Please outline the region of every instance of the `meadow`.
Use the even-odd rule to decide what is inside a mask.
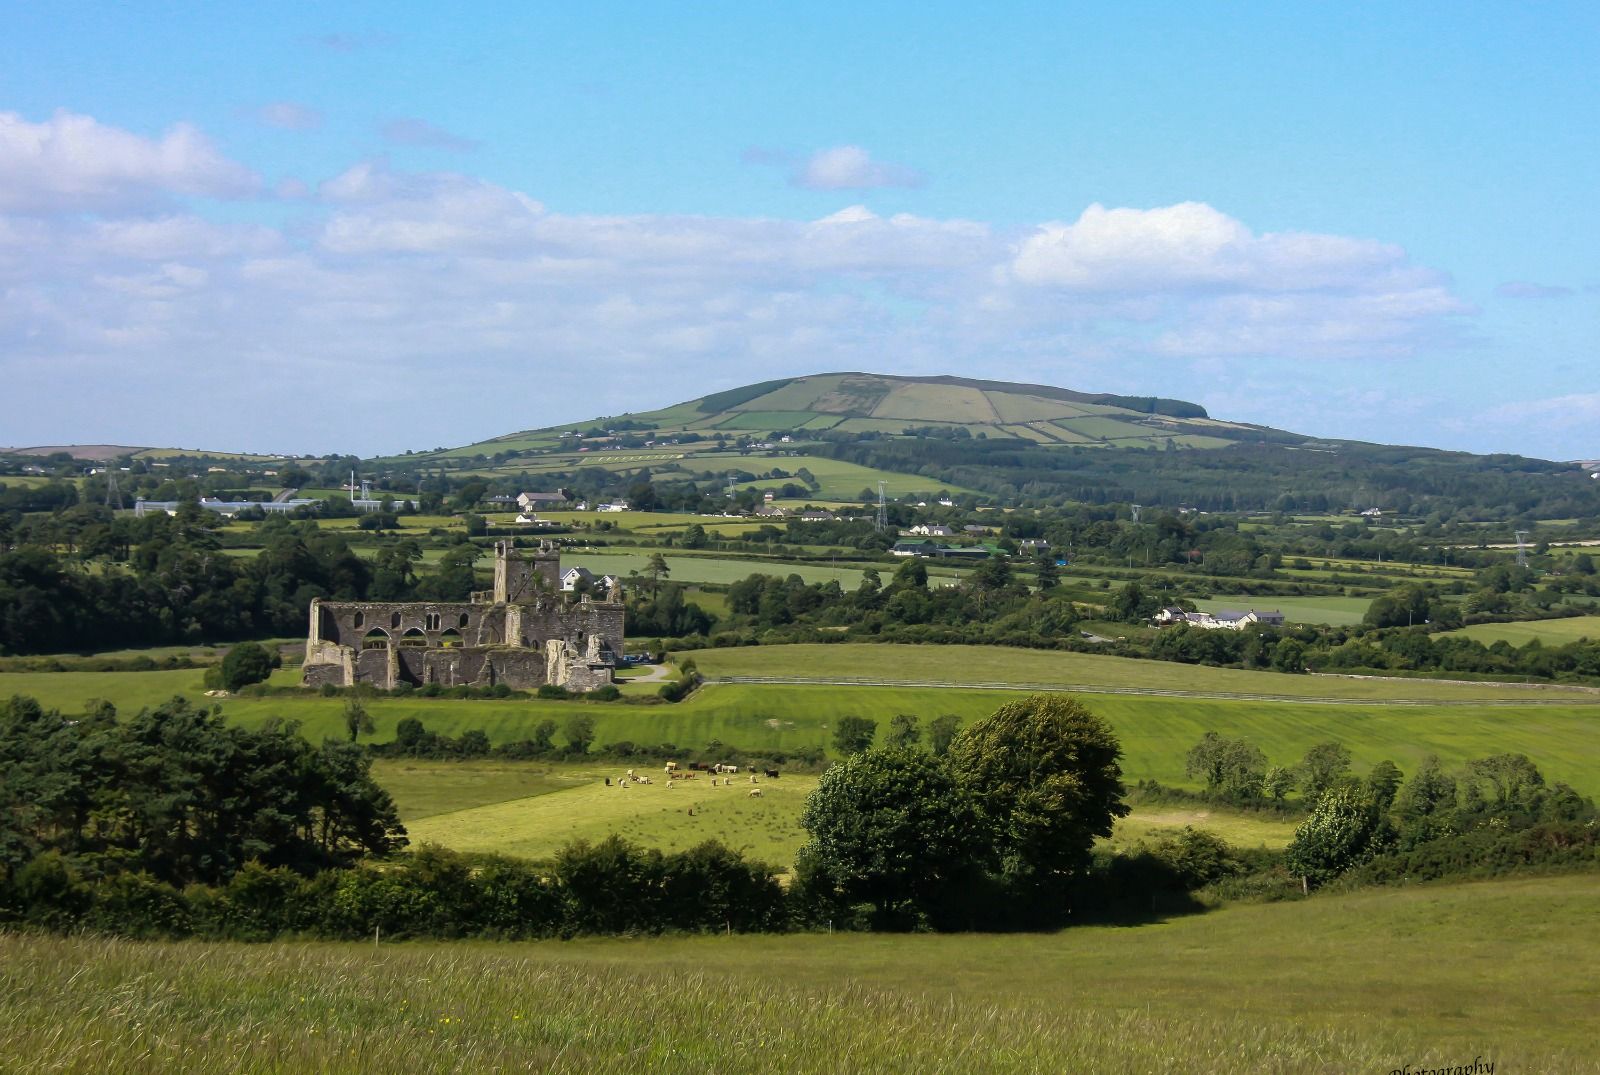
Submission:
[[[836,720],[845,715],[867,716],[883,726],[898,712],[929,719],[949,712],[966,724],[1020,695],[1018,690],[945,687],[938,683],[1076,684],[1083,701],[1111,722],[1123,746],[1125,776],[1189,788],[1183,756],[1206,730],[1251,739],[1277,764],[1294,763],[1315,743],[1336,739],[1351,749],[1358,772],[1386,758],[1410,773],[1425,754],[1435,752],[1449,764],[1507,751],[1526,752],[1552,780],[1565,780],[1585,794],[1600,794],[1600,694],[1572,689],[1282,675],[1078,654],[979,647],[837,645],[704,650],[692,654],[707,676],[742,675],[898,679],[888,685],[797,683],[709,683],[678,705],[568,702],[538,699],[458,700],[401,695],[367,700],[380,742],[392,738],[398,720],[417,717],[432,731],[453,735],[478,727],[495,743],[529,738],[537,722],[580,714],[594,718],[598,743],[675,744],[681,750],[698,750],[715,741],[752,753],[770,754],[828,745]],[[133,673],[0,673],[0,696],[26,693],[66,712],[81,711],[89,699],[109,699],[126,715],[180,693],[203,701],[202,669]],[[344,736],[343,699],[298,692],[221,700],[223,713],[249,727],[274,719],[296,720],[311,740]],[[292,686],[299,670],[287,667],[274,674],[273,684]],[[1197,696],[1110,692],[1189,691]],[[654,691],[647,683],[628,690]]]
[[[1469,626],[1447,633],[1468,637],[1487,646],[1503,640],[1516,648],[1536,640],[1546,646],[1558,646],[1582,639],[1600,640],[1600,616],[1591,615],[1557,619],[1504,623],[1488,623]]]
[[[61,1072],[548,1071],[725,1070],[775,1072],[1301,1071],[1380,1072],[1492,1060],[1499,1071],[1577,1075],[1600,1071],[1590,1032],[1600,1019],[1600,998],[1584,969],[1600,963],[1600,934],[1590,928],[1600,877],[1584,875],[1360,892],[1271,905],[1244,905],[1127,927],[1083,925],[1052,934],[687,936],[518,943],[289,944],[141,943],[84,937],[0,935],[0,1069]]]
[[[1195,600],[1198,611],[1213,612],[1230,610],[1282,611],[1288,623],[1324,624],[1335,626],[1359,624],[1370,606],[1371,597],[1293,597],[1230,595],[1225,597]]]
[[[797,821],[805,800],[818,781],[814,774],[786,772],[774,781],[760,776],[761,798],[750,798],[748,775],[714,787],[708,774],[669,786],[656,765],[632,764],[653,783],[624,789],[615,785],[630,763],[518,763],[480,759],[453,761],[382,759],[374,764],[374,775],[393,796],[413,844],[432,843],[462,851],[503,853],[532,858],[547,858],[572,840],[598,841],[613,832],[641,845],[673,852],[713,838],[757,860],[788,867],[807,836]],[[1209,805],[1136,804],[1129,816],[1118,821],[1110,843],[1126,848],[1155,833],[1189,826],[1212,831],[1235,846],[1281,848],[1290,840],[1296,823],[1261,814]]]

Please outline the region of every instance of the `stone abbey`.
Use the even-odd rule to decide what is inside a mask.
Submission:
[[[469,602],[337,602],[315,599],[311,605],[303,678],[305,686],[369,684],[390,690],[402,684],[487,687],[502,683],[514,689],[531,689],[548,683],[581,692],[611,684],[618,657],[623,652],[624,608],[620,586],[612,586],[602,601],[584,595],[574,600],[560,589],[560,551],[549,541],[525,555],[504,540],[495,544],[494,589],[473,593]]]

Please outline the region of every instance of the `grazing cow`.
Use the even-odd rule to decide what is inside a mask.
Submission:
[[[651,782],[650,778],[646,776],[640,776],[636,778],[636,783],[649,785]]]
[[[770,779],[775,779],[779,777],[779,770],[775,769],[765,769],[765,776]]]
[[[763,796],[763,789],[759,787],[752,787],[748,792],[748,797],[755,798]]]
[[[739,770],[739,766],[729,763],[717,763],[712,770],[719,774],[736,774]]]
[[[630,780],[636,779],[636,775],[634,770],[630,768],[627,772],[627,778]]]
[[[679,763],[675,761],[668,761],[665,766],[665,772],[675,772],[679,767]]]

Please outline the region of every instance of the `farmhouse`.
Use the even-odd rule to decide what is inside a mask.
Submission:
[[[403,683],[531,688],[549,684],[584,692],[609,684],[623,646],[624,610],[621,591],[614,579],[603,601],[585,595],[576,601],[561,593],[560,552],[547,541],[527,558],[505,541],[495,544],[494,589],[472,594],[469,602],[333,602],[316,599],[311,603],[303,682],[306,686],[371,684],[389,690]]]
[[[1154,622],[1159,626],[1186,624],[1193,627],[1210,630],[1216,629],[1243,630],[1254,624],[1265,626],[1282,627],[1286,621],[1282,611],[1220,611],[1214,614],[1203,612],[1189,612],[1177,607],[1168,607],[1160,610],[1154,617]]]

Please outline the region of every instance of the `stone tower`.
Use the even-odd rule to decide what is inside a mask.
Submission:
[[[513,541],[495,542],[494,585],[492,601],[497,604],[511,604],[530,601],[540,592],[558,592],[560,587],[560,555],[553,543],[543,542],[530,558],[526,558],[514,548]]]

